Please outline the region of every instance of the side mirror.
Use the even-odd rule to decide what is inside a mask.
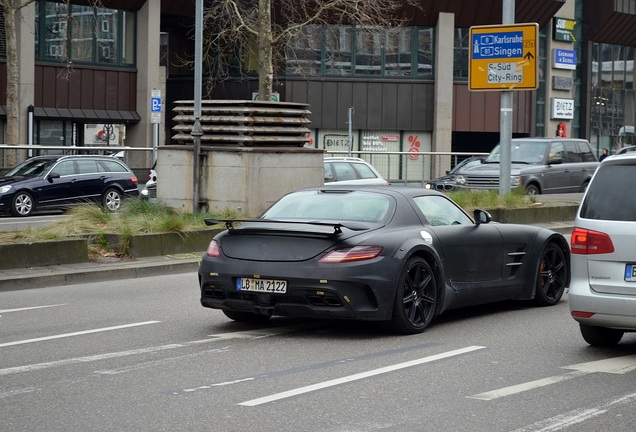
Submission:
[[[557,164],[561,164],[563,163],[563,159],[560,157],[553,157],[548,160],[548,164],[550,165]]]
[[[47,179],[53,179],[60,178],[60,174],[56,172],[53,171],[48,174]]]
[[[491,222],[492,221],[492,217],[489,212],[486,211],[481,209],[475,209],[473,213],[474,218],[475,222],[477,225]]]

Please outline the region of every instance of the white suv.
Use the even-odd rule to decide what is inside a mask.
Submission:
[[[570,285],[569,302],[572,317],[579,323],[582,336],[592,346],[609,346],[617,344],[626,332],[636,332],[636,197],[629,189],[628,183],[636,177],[636,153],[607,157],[599,166],[582,200],[575,221],[575,227],[571,236],[572,270],[572,280]]]
[[[373,166],[361,158],[349,157],[326,157],[324,160],[324,180],[325,184],[357,184],[380,185],[390,185]]]

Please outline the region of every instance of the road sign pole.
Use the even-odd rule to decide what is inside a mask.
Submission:
[[[500,173],[499,194],[502,196],[510,192],[511,188],[511,150],[512,130],[513,108],[513,95],[512,91],[503,91],[500,95]],[[515,0],[502,0],[502,24],[513,24],[515,21]]]

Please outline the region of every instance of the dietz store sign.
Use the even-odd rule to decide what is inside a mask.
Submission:
[[[574,119],[574,99],[551,98],[551,119]]]
[[[574,42],[576,41],[575,37],[575,33],[576,27],[577,22],[574,20],[556,17],[553,17],[553,27],[552,38],[557,41]]]

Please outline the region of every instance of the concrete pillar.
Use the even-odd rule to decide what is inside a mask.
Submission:
[[[440,13],[436,31],[435,64],[436,75],[435,80],[434,116],[432,142],[432,152],[451,152],[452,146],[453,93],[453,69],[454,47],[454,13]],[[449,156],[435,157],[432,167],[431,179],[440,176],[450,168],[451,157]]]
[[[161,90],[162,101],[165,101],[166,85],[165,68],[160,68],[160,34],[161,0],[146,0],[145,5],[137,12],[137,53],[136,62],[138,66],[136,107],[141,119],[137,125],[127,125],[125,145],[133,147],[141,147],[152,148],[153,132],[150,111],[150,100],[153,89]],[[132,152],[128,160],[131,167],[149,167],[151,154],[147,152]],[[161,135],[158,143],[162,144]],[[164,127],[159,127],[161,133]]]
[[[27,144],[28,140],[28,107],[34,104],[34,86],[35,64],[35,3],[32,3],[27,6],[19,10],[16,17],[17,43],[17,50],[20,76],[19,89],[19,119],[20,127],[19,144]]]
[[[553,22],[550,22],[547,26],[548,47],[545,76],[546,88],[546,100],[544,125],[546,125],[546,136],[556,136],[557,129],[557,125],[562,122],[566,125],[566,133],[567,137],[573,137],[572,132],[572,120],[562,119],[552,119],[552,102],[553,98],[574,100],[575,82],[575,71],[573,70],[554,68],[553,66],[555,49],[575,50],[573,43],[553,40]],[[567,0],[557,13],[558,17],[574,20],[575,16],[575,0]],[[583,26],[582,22],[576,25]]]

